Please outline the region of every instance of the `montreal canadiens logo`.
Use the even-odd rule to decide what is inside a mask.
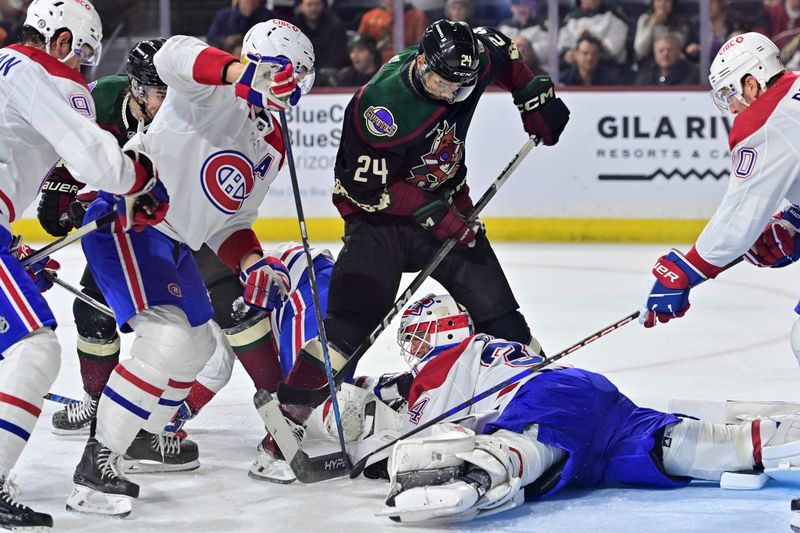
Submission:
[[[181,289],[179,285],[175,283],[169,283],[167,287],[168,291],[173,295],[177,297],[182,297],[182,293]]]
[[[217,152],[208,157],[202,166],[200,177],[203,190],[209,200],[217,209],[226,214],[234,214],[240,210],[244,202],[252,192],[254,183],[253,172],[253,166],[249,159],[238,151],[226,150]]]

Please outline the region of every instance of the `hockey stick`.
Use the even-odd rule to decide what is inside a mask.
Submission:
[[[637,311],[628,315],[614,324],[596,332],[556,354],[542,361],[487,389],[473,397],[459,404],[421,425],[363,457],[355,464],[350,472],[350,478],[355,478],[359,476],[365,467],[370,457],[392,446],[397,442],[412,436],[439,422],[443,421],[466,408],[473,405],[515,383],[535,373],[568,355],[631,322],[639,317],[641,312]]]
[[[81,239],[93,231],[99,228],[110,224],[114,222],[118,219],[118,212],[115,210],[104,215],[93,221],[89,222],[67,235],[56,240],[21,260],[21,264],[26,267],[31,265],[47,257],[53,253]]]
[[[283,139],[286,152],[286,157],[288,162],[292,188],[304,252],[307,264],[307,272],[311,287],[312,297],[314,305],[319,339],[322,347],[324,362],[332,405],[343,460],[348,469],[351,465],[347,453],[338,402],[336,396],[336,385],[333,375],[319,294],[319,290],[313,265],[313,260],[309,245],[306,225],[299,187],[285,112],[280,111],[280,121],[283,132]]]
[[[107,306],[64,281],[49,271],[45,270],[41,274],[44,278],[49,280],[71,293],[78,299],[109,317],[114,318],[114,311]]]
[[[254,404],[267,429],[273,437],[298,480],[302,483],[313,483],[346,476],[350,469],[349,456],[342,457],[342,453],[338,452],[310,458],[300,447],[290,427],[277,404],[270,393],[264,389],[259,389],[254,396]]]
[[[387,314],[374,328],[355,350],[353,354],[339,371],[336,376],[346,376],[375,342],[380,334],[388,327],[390,323],[402,310],[414,294],[454,247],[456,243],[455,239],[451,238],[444,242],[438,252],[414,279],[406,290],[401,294]],[[540,140],[531,136],[515,155],[475,205],[466,219],[468,224],[473,224],[481,212],[532,149]],[[278,398],[281,403],[291,404],[310,405],[316,406],[323,402],[328,396],[332,387],[322,387],[314,389],[303,389],[294,387],[281,382],[278,387]]]
[[[350,477],[354,478],[361,474],[369,458],[399,441],[416,434],[431,426],[448,418],[466,408],[475,404],[510,385],[515,383],[604,336],[637,319],[640,315],[640,310],[632,313],[615,323],[589,336],[560,352],[543,360],[539,363],[522,371],[456,406],[427,422],[370,453],[356,463],[350,473]],[[723,272],[743,261],[744,257],[740,256],[723,268]]]
[[[80,401],[75,399],[47,392],[43,397],[46,400],[66,405],[80,403]]]

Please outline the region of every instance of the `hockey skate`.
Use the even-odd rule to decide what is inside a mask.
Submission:
[[[185,432],[181,432],[183,436],[173,433],[154,434],[141,429],[125,454],[122,462],[124,474],[188,471],[200,468],[198,445],[185,437]]]
[[[0,529],[29,532],[40,531],[46,531],[53,526],[53,521],[51,516],[47,514],[34,511],[28,507],[21,504],[16,501],[20,494],[18,487],[9,479],[0,478]]]
[[[66,503],[67,510],[78,512],[118,517],[124,517],[131,513],[132,507],[132,499],[137,498],[139,493],[139,486],[125,478],[120,472],[121,455],[115,453],[101,444],[95,438],[89,438],[80,462],[77,466],[73,477],[74,488]]]
[[[294,482],[296,477],[289,464],[285,459],[272,436],[269,433],[258,446],[258,454],[250,468],[248,474],[251,478],[275,483],[286,484]]]
[[[55,413],[52,418],[52,433],[59,435],[89,435],[89,429],[91,421],[96,415],[98,399],[85,394],[84,399],[80,402],[65,405],[65,408]]]

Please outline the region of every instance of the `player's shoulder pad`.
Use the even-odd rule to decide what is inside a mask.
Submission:
[[[416,56],[416,47],[411,47],[394,56],[378,72],[355,96],[354,117],[355,125],[362,140],[376,147],[386,147],[402,144],[419,133],[429,117],[436,112],[439,106],[421,100],[408,85],[409,81],[402,78],[409,75],[408,70],[409,64]]]
[[[490,61],[498,61],[506,62],[510,60],[521,60],[521,56],[516,46],[511,39],[499,30],[492,27],[478,27],[473,30],[477,38],[481,54],[481,69],[483,69],[486,63]]]
[[[761,129],[773,115],[776,108],[786,99],[792,102],[800,98],[800,71],[787,71],[774,84],[745,110],[737,115],[729,135],[729,149],[733,150],[738,145],[753,135]]]
[[[121,111],[118,108],[117,103],[122,93],[129,85],[129,79],[127,75],[123,74],[102,77],[94,82],[91,89],[92,97],[95,103],[98,124],[106,124],[115,122],[115,115]]]

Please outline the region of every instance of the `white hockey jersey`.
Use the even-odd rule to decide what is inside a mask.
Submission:
[[[134,136],[125,147],[138,146],[152,157],[170,196],[170,207],[165,220],[156,229],[196,250],[205,243],[227,263],[234,263],[220,248],[233,235],[234,240],[248,234],[262,202],[284,159],[284,148],[279,123],[271,117],[271,125],[257,118],[246,102],[236,97],[234,86],[222,84],[221,78],[224,66],[237,59],[192,37],[176,36],[169,39],[154,57],[154,62],[161,78],[169,87],[166,98],[146,134]]]
[[[121,152],[115,138],[95,124],[95,108],[85,81],[79,72],[71,69],[43,51],[24,45],[12,45],[0,50],[0,225],[9,228],[9,223],[33,202],[51,168],[63,157],[76,179],[113,193],[122,194],[138,189],[143,185],[144,175],[138,182],[132,161]]]
[[[713,273],[717,267],[724,267],[747,251],[762,232],[768,222],[786,200],[800,205],[800,72],[788,72],[744,111],[736,116],[729,138],[732,160],[732,167],[727,191],[718,208],[697,240],[695,247],[697,254],[709,265],[700,265],[705,274]]]
[[[521,343],[497,339],[485,334],[478,334],[437,356],[425,365],[414,379],[409,392],[407,413],[404,417],[404,432],[424,423],[461,403],[543,361],[541,356],[532,353],[529,348]],[[522,385],[540,373],[533,373],[454,415],[457,419],[470,414],[494,410],[502,411]]]

